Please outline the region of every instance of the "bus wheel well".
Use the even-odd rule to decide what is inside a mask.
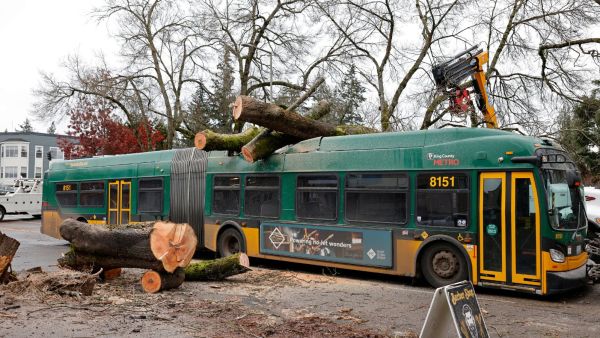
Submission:
[[[5,210],[4,206],[0,205],[0,221],[3,220],[4,216],[6,213],[6,208]]]
[[[217,237],[217,251],[220,256],[223,257],[240,252],[246,252],[246,239],[244,234],[238,224],[232,223],[225,223],[219,230]]]
[[[429,256],[429,251],[434,250],[437,248],[445,248],[451,251],[455,250],[458,256],[458,259],[466,265],[466,276],[467,280],[472,280],[472,266],[468,255],[462,244],[452,237],[441,235],[436,236],[431,236],[422,244],[417,253],[415,264],[416,275],[419,277],[423,277],[427,272],[422,270],[424,262],[422,261],[424,257]]]
[[[83,217],[80,217],[76,219],[78,221],[84,223],[88,223],[87,219]]]

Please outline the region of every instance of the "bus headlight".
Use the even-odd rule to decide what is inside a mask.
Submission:
[[[552,261],[559,263],[564,263],[565,261],[565,257],[564,253],[559,250],[555,249],[551,249],[549,250]]]

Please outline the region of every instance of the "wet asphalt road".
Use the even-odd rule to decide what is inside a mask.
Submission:
[[[20,245],[15,257],[13,258],[12,267],[14,271],[20,271],[40,266],[45,271],[57,270],[57,259],[61,254],[69,250],[68,242],[62,240],[58,240],[40,233],[40,220],[31,217],[27,215],[6,215],[4,219],[0,224],[0,231],[5,234],[19,241]]]

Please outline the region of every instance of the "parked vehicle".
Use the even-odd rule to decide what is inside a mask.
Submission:
[[[584,189],[586,204],[586,210],[587,216],[589,223],[589,231],[594,233],[593,234],[589,233],[588,235],[600,235],[600,189],[593,187],[585,187]]]
[[[29,214],[35,217],[41,217],[42,193],[42,180],[30,180],[20,179],[15,181],[14,191],[8,191],[4,194],[0,196],[0,222],[6,214]]]

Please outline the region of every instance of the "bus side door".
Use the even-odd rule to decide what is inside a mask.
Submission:
[[[537,286],[541,286],[540,221],[539,203],[533,173],[529,172],[486,172],[480,174],[479,183],[479,277],[482,282],[487,281],[491,282]]]
[[[130,223],[131,209],[131,180],[116,180],[118,181],[109,182],[108,207],[108,215],[107,224],[115,225],[120,224],[126,224]]]

